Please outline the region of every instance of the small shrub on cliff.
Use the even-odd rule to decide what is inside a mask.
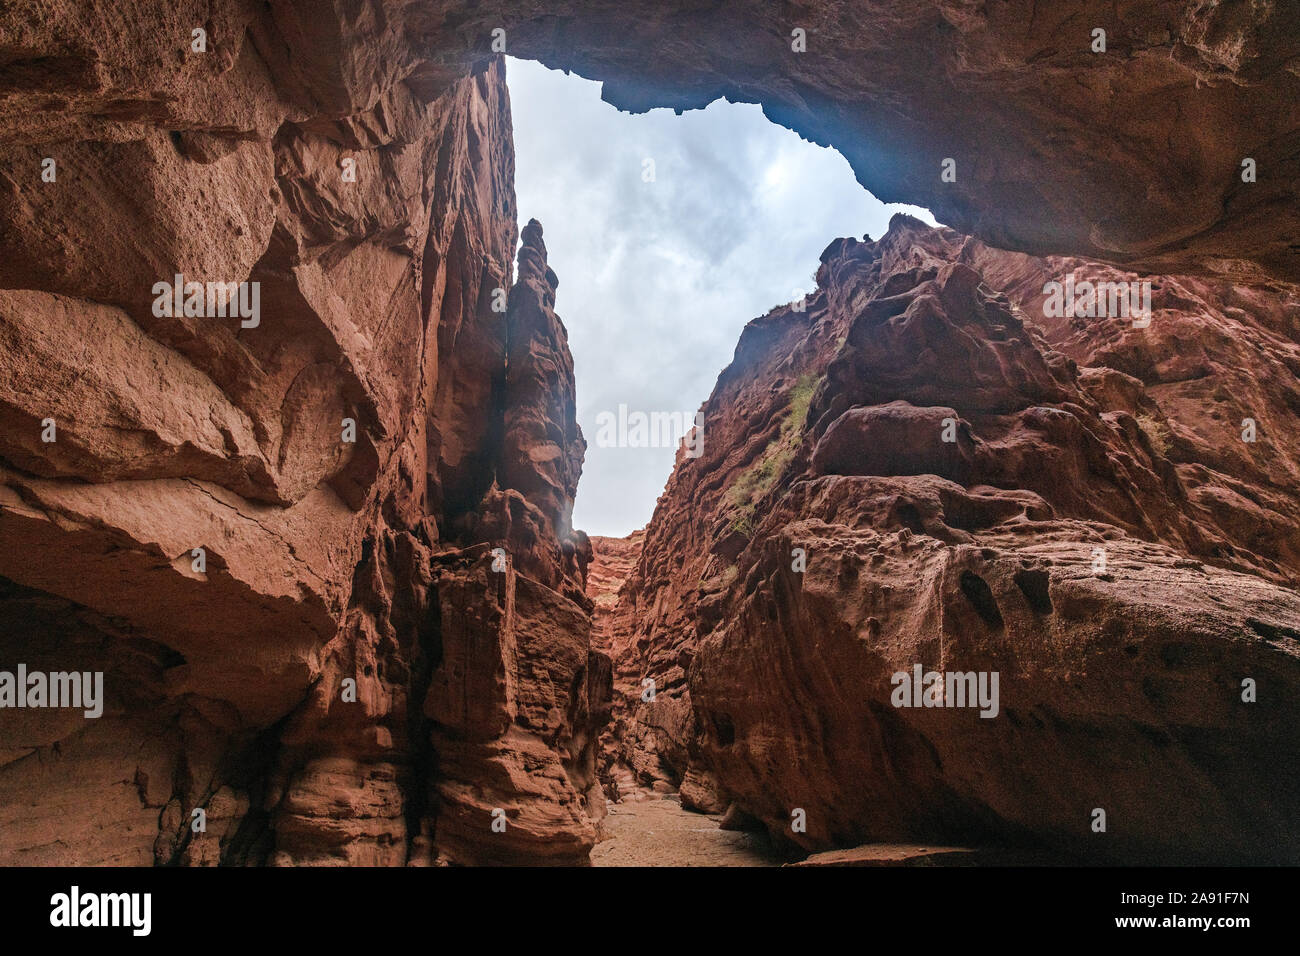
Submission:
[[[1150,416],[1140,415],[1136,419],[1139,426],[1147,436],[1156,452],[1163,457],[1167,457],[1171,447],[1171,436],[1167,424]]]
[[[808,410],[819,381],[815,375],[808,374],[801,377],[787,393],[787,411],[777,434],[767,447],[744,472],[739,475],[727,492],[726,500],[736,511],[731,524],[732,529],[747,536],[752,534],[755,528],[754,512],[756,505],[771,489],[793,457],[798,447]]]
[[[738,568],[734,564],[728,566],[719,573],[708,577],[700,577],[699,586],[705,590],[718,590],[727,588],[732,584],[738,575]]]

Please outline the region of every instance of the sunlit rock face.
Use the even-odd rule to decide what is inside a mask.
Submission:
[[[1300,679],[1300,492],[1296,491],[1300,301],[1295,287],[1251,288],[1176,277],[1160,277],[1148,316],[1048,318],[1043,289],[1067,276],[1124,282],[1138,277],[1081,260],[1033,259],[897,216],[881,241],[837,240],[825,251],[814,296],[751,322],[703,411],[709,438],[702,458],[680,458],[603,630],[621,637],[615,671],[656,682],[656,701],[629,697],[617,729],[621,758],[642,780],[678,783],[687,805],[761,819],[775,840],[807,850],[912,840],[1033,846],[1069,858],[1120,861],[1294,861],[1298,777],[1286,759],[1297,731],[1292,696]],[[974,677],[925,698],[930,672]],[[1094,831],[1096,809],[1106,812],[1106,831]]]
[[[668,786],[668,775],[654,773],[657,763],[651,749],[643,744],[634,746],[625,736],[628,732],[644,732],[644,725],[629,718],[630,712],[642,695],[650,696],[651,686],[641,686],[642,675],[636,646],[638,617],[621,598],[621,591],[634,575],[639,563],[644,537],[643,528],[621,539],[594,535],[591,539],[593,555],[588,571],[587,590],[593,604],[592,644],[611,660],[611,684],[610,715],[601,737],[601,748],[598,757],[598,776],[607,796],[614,800],[624,800],[646,781],[662,780]],[[639,768],[628,764],[629,757],[641,760]]]

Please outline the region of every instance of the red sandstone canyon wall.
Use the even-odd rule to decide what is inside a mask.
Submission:
[[[528,226],[516,285],[512,127],[501,62],[457,76],[402,57],[373,23],[235,3],[196,20],[196,9],[81,8],[53,21],[22,5],[3,13],[5,101],[0,407],[0,539],[5,665],[104,672],[106,710],[97,721],[55,710],[6,710],[0,740],[0,858],[9,863],[373,863],[585,860],[603,813],[592,744],[607,692],[609,664],[591,651],[583,576],[589,545],[567,522],[585,448],[574,419],[572,369],[538,224]],[[258,282],[261,321],[155,314],[152,286],[178,273],[195,281]],[[207,29],[207,53],[186,50],[192,22]],[[55,159],[53,182],[40,179],[44,157]],[[206,812],[206,832],[192,831],[193,811]],[[492,546],[510,555],[496,571]]]
[[[704,456],[680,458],[603,630],[623,636],[616,668],[659,688],[653,703],[628,694],[616,744],[643,784],[665,779],[695,808],[760,821],[776,841],[808,851],[872,842],[971,840],[1048,848],[1066,858],[1161,862],[1297,860],[1296,680],[1300,679],[1300,489],[1295,470],[1300,457],[1300,290],[1159,277],[1148,328],[1115,318],[1044,318],[1044,284],[1067,274],[1119,281],[1136,277],[1080,260],[1034,260],[899,215],[880,241],[835,240],[824,252],[815,295],[750,322],[704,410]],[[972,709],[896,707],[892,676],[915,669],[1000,674],[1000,708],[988,720]],[[1095,808],[1109,816],[1105,835],[1090,829]],[[1259,425],[1254,441],[1242,440],[1243,418]],[[1269,692],[1247,701],[1243,680]],[[791,828],[794,811],[804,812],[806,831]]]
[[[595,0],[516,3],[18,0],[0,13],[0,669],[103,672],[104,714],[33,708],[0,710],[0,862],[105,864],[582,863],[601,834],[605,798],[632,782],[679,786],[687,804],[743,814],[804,851],[914,835],[1029,840],[1095,858],[1296,860],[1295,710],[1298,611],[1296,202],[1300,41],[1296,3],[973,4],[947,1],[692,5]],[[506,51],[607,81],[604,96],[622,108],[701,106],[719,95],[761,104],[771,119],[839,149],[880,198],[925,204],[960,233],[900,220],[883,240],[833,242],[806,311],[779,310],[750,323],[706,408],[707,457],[679,461],[654,520],[615,568],[570,522],[585,446],[575,416],[573,368],[539,224],[517,224],[509,105],[496,38]],[[1117,277],[1119,266],[1159,272],[1151,327],[1043,316],[1042,284],[1066,271]],[[890,707],[889,675],[914,663],[1003,670],[1006,693],[1000,718]],[[184,281],[257,284],[257,316],[213,316],[160,307],[156,284]],[[1087,812],[1109,806],[1116,847],[1089,838]],[[945,418],[957,423],[957,442],[933,441]],[[1258,702],[1242,705],[1241,678],[1258,681]],[[1257,442],[1236,438],[1245,417],[1258,422]],[[806,811],[807,832],[788,831],[791,809]]]

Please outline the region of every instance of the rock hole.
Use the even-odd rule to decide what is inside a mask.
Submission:
[[[981,618],[992,627],[1003,628],[1004,622],[990,588],[985,580],[969,571],[963,571],[960,580],[960,588]]]
[[[1270,624],[1255,618],[1248,618],[1246,623],[1255,633],[1269,641],[1276,642],[1286,639],[1294,641],[1300,641],[1300,631],[1283,626]]]
[[[904,502],[897,507],[896,515],[898,522],[914,533],[921,534],[925,533],[920,512],[914,504],[909,502]]]
[[[731,718],[725,714],[716,714],[712,716],[713,729],[721,746],[728,746],[734,743],[735,737],[734,725]]]
[[[1044,615],[1052,613],[1053,609],[1049,591],[1049,576],[1045,571],[1025,569],[1018,572],[1014,575],[1014,580],[1035,613]]]

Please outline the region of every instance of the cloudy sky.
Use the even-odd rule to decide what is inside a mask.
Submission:
[[[664,108],[637,115],[622,113],[600,100],[600,84],[546,69],[534,62],[509,59],[507,70],[514,125],[518,206],[521,225],[534,217],[543,224],[550,265],[559,277],[556,310],[568,330],[575,364],[579,421],[589,445],[575,506],[574,525],[592,534],[621,536],[646,524],[672,468],[675,448],[598,447],[598,416],[625,404],[629,412],[681,412],[691,418],[732,356],[742,327],[751,319],[812,289],[820,252],[837,236],[882,235],[893,212],[904,210],[934,220],[912,207],[882,204],[858,185],[844,158],[764,119],[758,106],[719,102],[679,116]]]

